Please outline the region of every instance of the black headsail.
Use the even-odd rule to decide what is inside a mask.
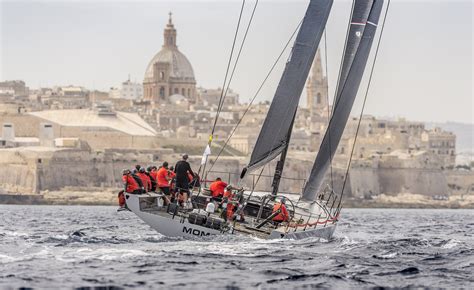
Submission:
[[[303,199],[309,201],[314,200],[322,184],[326,172],[329,166],[331,157],[335,153],[350,114],[365,68],[368,59],[383,5],[383,0],[374,0],[363,32],[360,36],[357,32],[348,36],[348,43],[355,41],[355,38],[361,38],[355,54],[345,79],[341,77],[339,81],[340,93],[339,97],[334,104],[333,114],[330,121],[311,172],[310,176],[303,192]]]
[[[333,0],[312,0],[307,8],[306,13],[292,49],[290,59],[286,64],[285,68],[267,115],[253,150],[249,164],[244,170],[241,175],[242,179],[247,170],[253,170],[266,164],[285,150],[290,139],[291,129],[301,94],[305,83],[329,15]]]

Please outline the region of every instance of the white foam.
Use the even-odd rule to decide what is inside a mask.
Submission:
[[[440,247],[442,248],[445,249],[450,249],[455,247],[459,245],[460,241],[454,239],[450,239],[451,240],[447,240],[449,241]]]

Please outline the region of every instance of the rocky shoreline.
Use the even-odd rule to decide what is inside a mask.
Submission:
[[[117,194],[120,189],[116,188],[99,189],[101,188],[89,189],[78,188],[72,189],[66,189],[59,191],[44,191],[39,194],[24,194],[4,193],[0,194],[0,204],[42,205],[100,205],[113,206],[117,205]],[[474,209],[474,196],[470,195],[463,196],[455,195],[450,196],[448,200],[434,200],[425,196],[407,193],[401,193],[395,196],[380,195],[372,199],[362,199],[348,198],[344,200],[344,208],[408,208],[431,209]]]

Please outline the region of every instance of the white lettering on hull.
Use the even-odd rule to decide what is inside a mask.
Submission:
[[[189,228],[185,226],[183,226],[183,233],[190,234],[188,235],[201,236],[209,236],[210,234],[211,233],[207,233],[198,229]]]

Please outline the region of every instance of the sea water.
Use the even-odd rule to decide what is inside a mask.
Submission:
[[[474,287],[474,214],[471,210],[343,209],[334,240],[320,241],[314,239],[294,240],[263,240],[251,237],[222,236],[204,240],[194,240],[164,237],[150,228],[130,212],[117,212],[115,207],[83,206],[14,206],[0,205],[0,288],[19,287],[48,288],[65,288],[104,287],[108,289],[135,288],[187,288],[191,289],[238,288],[281,288],[307,287],[358,288],[387,287],[469,288]]]

